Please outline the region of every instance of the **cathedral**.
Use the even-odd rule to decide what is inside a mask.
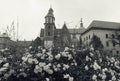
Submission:
[[[54,12],[52,8],[50,8],[46,16],[45,17],[44,29],[41,29],[40,36],[40,37],[42,41],[43,46],[47,48],[54,47],[60,47],[69,46],[73,46],[77,47],[79,44],[79,43],[81,36],[81,32],[82,34],[85,30],[85,28],[83,26],[82,20],[81,18],[80,27],[78,28],[73,28],[71,29],[67,27],[66,23],[64,23],[61,29],[58,29],[55,24],[55,21]]]

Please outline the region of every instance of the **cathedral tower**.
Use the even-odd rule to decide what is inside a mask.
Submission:
[[[45,25],[44,36],[44,46],[47,48],[54,46],[53,44],[54,40],[54,33],[56,28],[55,25],[55,18],[53,12],[54,12],[52,8],[50,8],[46,16],[45,15],[45,20],[44,27]]]

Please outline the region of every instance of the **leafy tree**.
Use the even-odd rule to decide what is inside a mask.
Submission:
[[[35,47],[41,46],[41,41],[40,37],[38,37],[32,42],[32,46]]]
[[[103,45],[100,39],[100,38],[95,35],[94,34],[91,40],[90,45],[92,45],[95,50],[102,49],[103,47]]]
[[[113,46],[120,45],[120,34],[117,32],[114,33],[116,34],[112,34],[110,38],[109,36],[109,39],[112,40],[112,43],[115,45]]]

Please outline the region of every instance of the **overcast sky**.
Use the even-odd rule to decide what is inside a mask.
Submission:
[[[82,19],[83,17],[84,27],[88,27],[89,24],[94,20],[111,21],[116,22],[120,22],[120,0],[0,0],[0,31],[3,32],[7,27],[7,25],[10,26],[13,20],[15,22],[15,26],[16,28],[17,18],[18,15],[19,23],[19,38],[23,40],[23,39],[30,40],[35,39],[38,35],[39,37],[40,29],[43,28],[44,28],[44,18],[48,11],[50,7],[51,4],[54,11],[55,19],[56,17],[55,23],[57,28],[61,28],[63,26],[64,20],[67,24],[68,28],[74,28],[77,24],[77,27],[79,27],[79,23],[81,17]]]

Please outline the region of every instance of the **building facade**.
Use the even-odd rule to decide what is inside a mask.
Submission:
[[[0,49],[11,48],[15,46],[15,44],[14,46],[15,42],[11,40],[7,33],[2,33],[4,34],[0,34]]]
[[[101,21],[93,21],[88,27],[82,34],[82,40],[85,46],[88,47],[89,47],[90,42],[92,37],[94,36],[92,35],[95,35],[100,38],[101,41],[103,45],[104,49],[105,50],[109,52],[110,55],[111,53],[116,55],[120,54],[120,44],[114,44],[116,43],[112,41],[114,40],[118,42],[120,41],[114,38],[117,38],[117,36],[120,36],[120,23],[111,22]]]

